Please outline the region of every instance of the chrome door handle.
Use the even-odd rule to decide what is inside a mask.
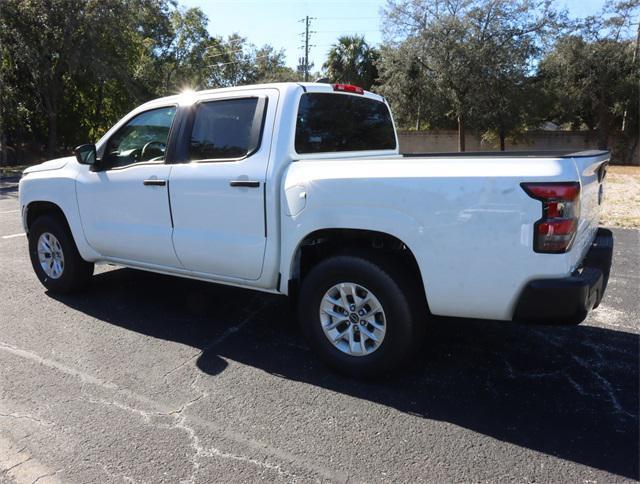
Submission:
[[[259,181],[245,180],[231,180],[229,183],[231,187],[242,187],[257,188],[261,185]]]
[[[143,181],[143,185],[148,186],[166,186],[166,180],[156,179],[147,179]]]

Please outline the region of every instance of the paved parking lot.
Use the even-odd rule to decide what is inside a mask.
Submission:
[[[285,298],[125,269],[101,267],[88,292],[64,297],[47,294],[32,273],[20,224],[15,183],[4,182],[0,198],[0,482],[158,482],[315,481],[396,482],[417,481],[620,482],[638,479],[638,438],[640,230],[615,230],[615,265],[605,301],[578,327],[530,326],[496,322],[444,319],[433,321],[421,357],[399,377],[381,382],[357,382],[330,373],[307,348],[290,314]]]

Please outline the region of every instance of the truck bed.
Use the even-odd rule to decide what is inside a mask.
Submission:
[[[402,156],[407,158],[418,157],[472,157],[493,158],[497,157],[520,158],[573,158],[596,157],[609,155],[609,152],[604,150],[586,150],[582,151],[560,150],[539,150],[537,151],[496,151],[454,152],[436,152],[414,153],[401,153]]]

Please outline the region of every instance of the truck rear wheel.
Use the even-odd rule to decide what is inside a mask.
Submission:
[[[350,255],[341,255],[325,259],[312,269],[302,283],[298,304],[298,317],[309,343],[326,363],[341,373],[357,377],[379,377],[389,373],[407,361],[419,347],[423,337],[426,315],[426,309],[411,278],[391,264]]]
[[[48,215],[42,215],[35,220],[29,230],[29,250],[31,262],[34,270],[41,283],[50,291],[56,293],[65,293],[74,291],[85,287],[93,274],[94,264],[85,261],[80,255],[67,225],[57,217]]]

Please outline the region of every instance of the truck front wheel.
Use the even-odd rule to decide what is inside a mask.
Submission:
[[[357,377],[379,377],[397,368],[411,357],[422,341],[426,316],[426,307],[421,303],[414,279],[390,262],[385,263],[352,255],[340,255],[325,259],[312,269],[302,282],[298,304],[298,317],[309,343],[326,363],[341,373]]]
[[[65,293],[83,288],[89,281],[94,271],[94,264],[83,260],[78,251],[67,225],[56,216],[44,215],[37,218],[32,224],[29,231],[29,247],[30,257],[34,271],[42,284],[50,291],[56,293]]]

